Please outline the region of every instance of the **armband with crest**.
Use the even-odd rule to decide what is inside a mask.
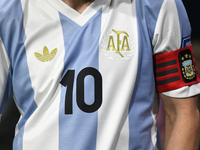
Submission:
[[[200,82],[200,79],[198,75],[194,57],[193,54],[192,45],[190,45],[190,46],[173,51],[161,54],[158,54],[154,56],[155,76],[156,80],[156,84],[158,92],[165,92],[178,89],[185,86],[189,86]]]

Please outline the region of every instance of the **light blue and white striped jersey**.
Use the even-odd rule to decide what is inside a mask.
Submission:
[[[14,94],[14,98],[21,115],[16,128],[16,134],[13,146],[13,150],[158,150],[161,145],[157,136],[156,108],[154,104],[155,83],[153,67],[153,55],[178,49],[190,45],[190,25],[181,0],[96,0],[81,14],[72,9],[60,0],[1,0],[0,5],[0,102],[0,114],[3,114],[4,107],[12,89]],[[200,83],[164,93],[169,96],[184,97],[195,95],[199,93]]]

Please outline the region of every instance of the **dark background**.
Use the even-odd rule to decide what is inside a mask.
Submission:
[[[19,117],[19,113],[16,107],[14,102],[11,97],[8,102],[3,116],[0,124],[0,150],[12,150],[12,142],[14,135],[15,126],[17,122]],[[197,62],[198,70],[200,70],[200,0],[183,0],[183,2],[186,8],[191,25],[192,29],[192,41],[195,57]]]

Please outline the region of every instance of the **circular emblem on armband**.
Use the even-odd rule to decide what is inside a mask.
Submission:
[[[196,80],[196,74],[194,65],[193,61],[193,57],[190,50],[189,49],[179,52],[178,59],[179,57],[179,62],[180,66],[183,79],[184,82],[187,83],[191,82]]]

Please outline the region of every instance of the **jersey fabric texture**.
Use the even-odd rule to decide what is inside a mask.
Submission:
[[[176,50],[190,45],[190,25],[181,0],[95,0],[81,15],[60,0],[1,0],[0,5],[0,102],[0,114],[2,114],[7,100],[13,89],[14,98],[21,115],[20,119],[16,127],[16,134],[13,145],[13,150],[129,150],[161,150],[161,145],[158,137],[156,117],[157,112],[154,105],[155,83],[153,65],[153,55]],[[189,97],[199,93],[200,83],[189,86],[185,86],[175,90],[163,92],[163,94],[174,97]]]

